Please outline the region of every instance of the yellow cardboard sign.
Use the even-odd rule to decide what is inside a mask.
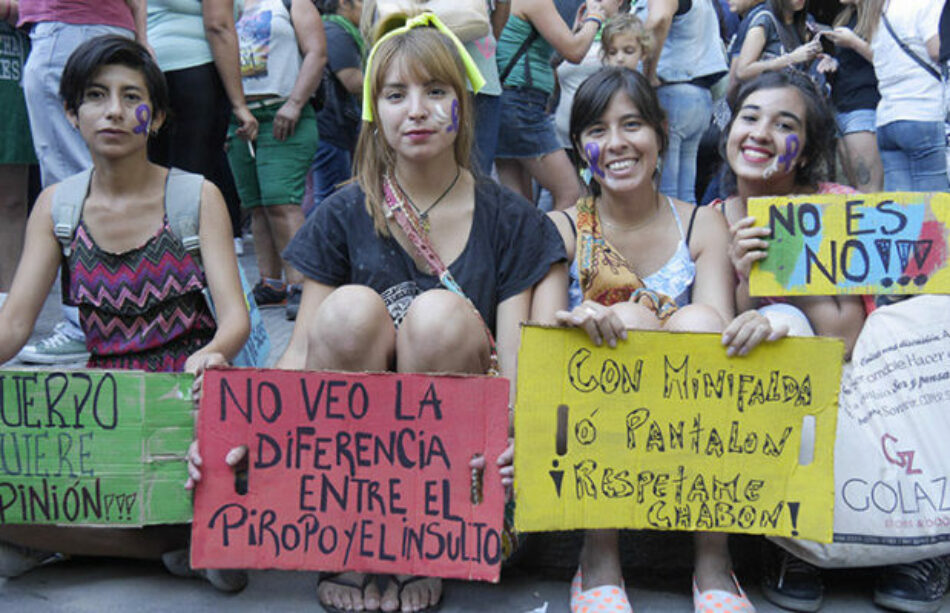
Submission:
[[[950,195],[943,193],[892,192],[869,194],[823,194],[778,198],[756,198],[749,201],[748,211],[756,220],[756,226],[769,227],[772,232],[767,258],[753,267],[750,279],[750,292],[752,296],[866,294],[950,294]]]
[[[615,349],[594,346],[582,330],[525,326],[521,337],[515,417],[516,529],[524,531],[619,528],[729,532],[792,536],[830,543],[832,535],[834,494],[833,454],[843,347],[840,340],[823,338],[785,339],[757,347],[747,358],[728,358],[718,335],[658,332],[633,332]],[[799,459],[803,429],[815,443],[804,445],[807,458]]]

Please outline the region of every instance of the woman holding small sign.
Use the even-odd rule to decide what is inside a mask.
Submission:
[[[721,148],[728,163],[723,184],[735,194],[712,205],[722,211],[730,225],[732,240],[728,251],[736,277],[735,298],[739,308],[756,309],[770,320],[773,326],[786,325],[793,336],[832,336],[844,339],[846,356],[850,355],[865,318],[865,312],[860,298],[851,296],[813,296],[778,298],[754,298],[749,294],[749,275],[753,263],[767,257],[769,227],[753,227],[755,220],[748,215],[747,202],[750,197],[824,193],[857,193],[848,187],[819,180],[828,168],[835,142],[834,117],[808,77],[800,72],[763,73],[741,87],[734,106],[732,119],[724,132]],[[770,546],[763,578],[763,590],[769,600],[787,608],[809,611],[817,610],[822,600],[821,578],[818,569],[775,546]]]
[[[733,287],[726,250],[730,236],[720,213],[660,194],[658,160],[662,157],[667,141],[665,116],[653,89],[642,75],[623,68],[605,68],[587,79],[578,89],[572,110],[570,136],[578,157],[591,169],[591,194],[566,211],[550,213],[559,229],[571,262],[569,286],[560,278],[541,284],[535,294],[541,299],[550,291],[568,297],[570,309],[555,314],[560,323],[584,328],[595,343],[614,346],[631,329],[721,333],[728,355],[745,355],[763,340],[783,337],[784,328],[772,328],[766,319],[752,310],[734,318]],[[606,601],[628,612],[631,608],[623,588],[616,530],[587,531],[578,570],[571,588],[571,611],[594,610]],[[732,573],[726,533],[696,533],[694,600],[696,611],[754,610]],[[534,318],[543,319],[543,313],[535,311]]]
[[[830,110],[808,77],[796,71],[766,73],[747,83],[739,90],[733,116],[724,133],[721,148],[728,163],[723,185],[735,195],[712,204],[724,214],[729,225],[732,241],[728,251],[737,281],[735,299],[739,309],[758,309],[774,324],[787,324],[792,335],[834,336],[844,339],[848,357],[864,320],[864,311],[860,298],[843,296],[828,297],[752,298],[749,293],[749,274],[753,263],[767,257],[769,228],[753,228],[754,218],[748,216],[747,201],[750,197],[818,193],[857,193],[852,188],[822,181],[834,148],[835,124]]]
[[[290,344],[277,367],[318,370],[477,373],[500,372],[514,381],[515,356],[519,339],[519,323],[529,318],[533,287],[546,276],[564,276],[564,252],[555,227],[525,200],[487,178],[477,178],[471,171],[470,152],[473,135],[472,105],[465,88],[466,76],[477,92],[483,80],[462,45],[433,13],[424,13],[383,34],[370,53],[365,72],[362,127],[357,145],[355,182],[331,195],[316,209],[286,250],[284,257],[305,275],[300,311]],[[440,604],[442,586],[440,578],[397,575],[377,585],[373,575],[347,572],[322,575],[317,594],[323,607],[335,611],[376,610],[422,611]],[[496,461],[503,483],[511,483],[512,446]],[[401,24],[387,20],[389,28]]]
[[[250,327],[224,200],[215,186],[199,176],[168,169],[147,161],[146,143],[165,123],[170,103],[164,76],[146,48],[119,36],[101,36],[85,42],[68,58],[59,87],[68,119],[81,134],[93,159],[93,168],[42,191],[28,222],[25,245],[9,296],[0,310],[0,364],[12,358],[27,340],[62,264],[64,299],[77,306],[90,355],[89,368],[144,370],[152,372],[187,372],[199,375],[209,366],[226,364],[238,354],[247,340]],[[187,526],[156,526],[140,529],[120,529],[22,525],[0,527],[0,576],[13,577],[56,557],[56,553],[163,559],[171,571],[195,577],[199,572],[221,590],[237,591],[246,585],[246,574],[236,571],[193,571],[187,565]],[[171,211],[175,201],[191,197],[198,220],[197,250],[188,248]]]

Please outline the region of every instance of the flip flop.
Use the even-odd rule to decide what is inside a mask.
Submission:
[[[415,575],[403,580],[398,579],[397,575],[391,575],[390,580],[397,585],[397,593],[399,600],[400,606],[402,605],[403,593],[404,588],[414,583],[425,580],[434,579],[431,577],[420,575]],[[441,594],[438,602],[434,605],[419,610],[417,613],[429,613],[437,611],[442,607],[442,597],[445,594]]]
[[[570,607],[571,613],[632,613],[633,609],[628,599],[623,585],[608,585],[596,586],[582,592],[582,573],[579,566],[571,584],[570,595]]]
[[[723,590],[708,590],[700,592],[693,576],[693,591],[694,613],[755,613],[756,609],[740,586],[734,574],[730,575],[739,595]]]
[[[375,580],[375,575],[368,573],[364,574],[362,581],[358,582],[351,581],[339,578],[347,571],[336,573],[321,573],[317,585],[318,589],[321,584],[325,582],[334,585],[359,590],[361,595],[365,595],[365,589],[369,583]],[[328,613],[355,613],[356,609],[341,609],[331,604],[320,601],[318,595],[318,601],[321,607]]]

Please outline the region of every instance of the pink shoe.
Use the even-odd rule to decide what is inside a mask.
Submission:
[[[570,592],[571,596],[570,601],[571,613],[634,613],[626,594],[624,586],[608,585],[598,586],[582,592],[582,573],[579,567],[572,581]]]
[[[734,574],[730,573],[739,595],[723,590],[710,590],[699,592],[694,575],[693,584],[694,613],[755,613],[756,610],[740,586]]]

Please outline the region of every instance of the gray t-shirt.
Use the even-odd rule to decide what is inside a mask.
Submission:
[[[766,42],[761,54],[760,59],[770,59],[779,56],[792,50],[783,47],[779,31],[777,18],[767,8],[756,13],[750,21],[747,31],[755,27],[762,27],[764,30]]]

